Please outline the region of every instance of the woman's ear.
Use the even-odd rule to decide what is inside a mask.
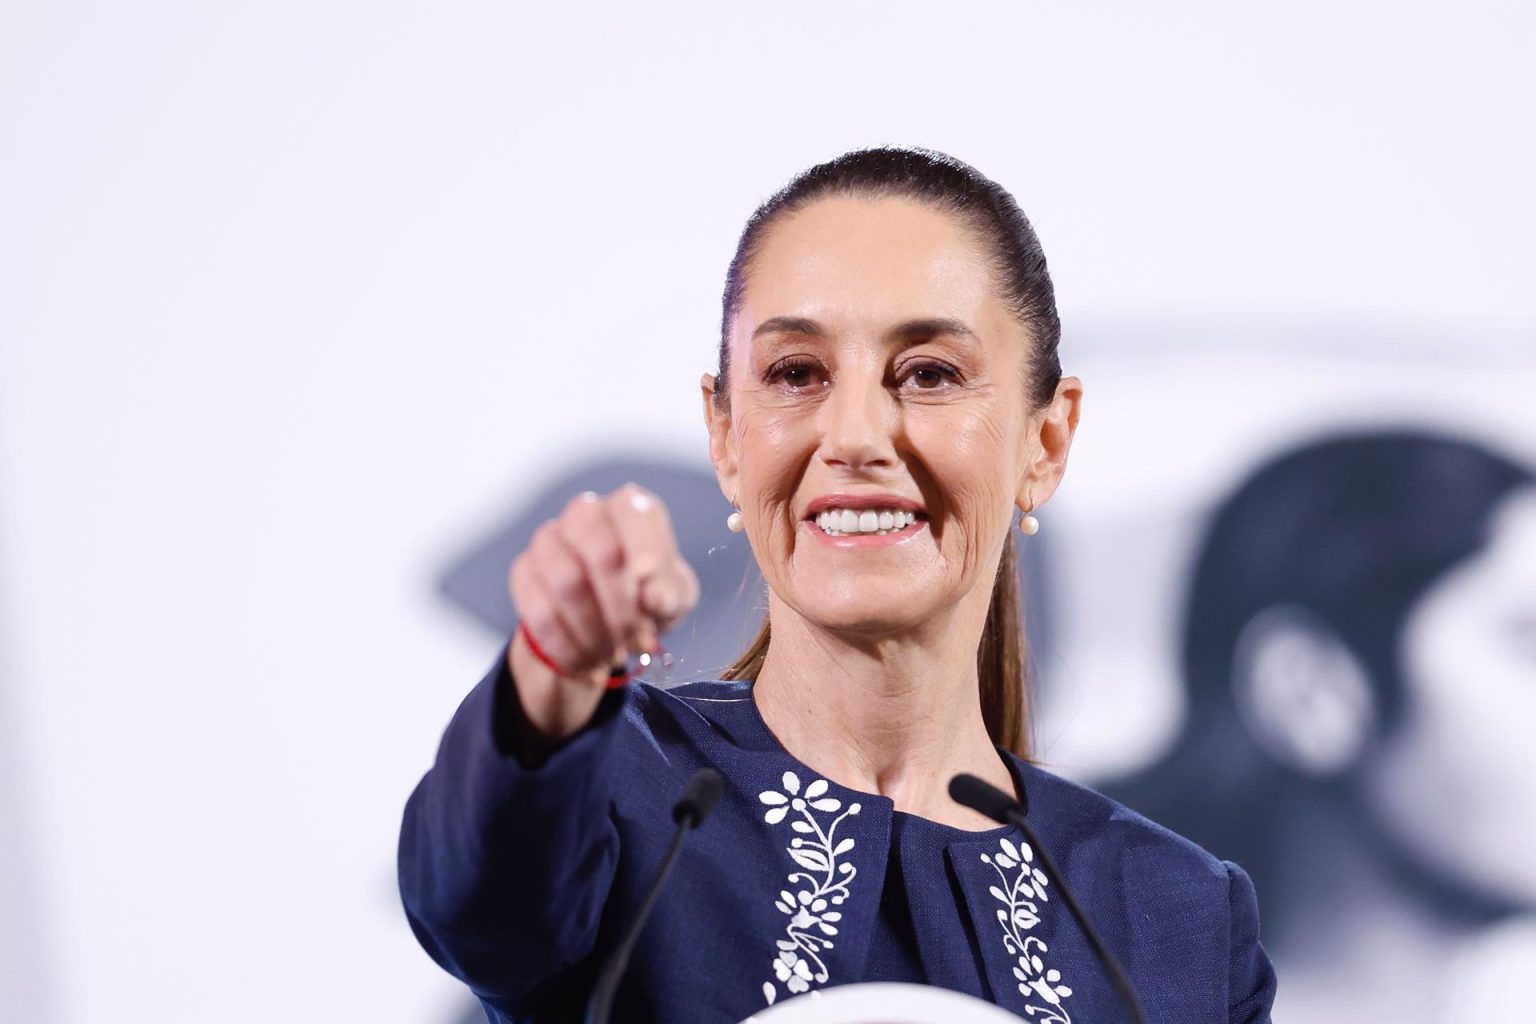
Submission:
[[[737,452],[734,434],[731,428],[730,414],[717,403],[715,395],[719,382],[715,375],[705,372],[701,378],[700,384],[704,418],[709,436],[710,455],[721,491],[728,501],[732,501],[738,493],[737,478]]]
[[[1274,605],[1250,619],[1235,644],[1232,675],[1233,694],[1240,718],[1255,741],[1276,761],[1305,776],[1324,777],[1342,773],[1353,765],[1375,729],[1379,709],[1368,672],[1357,656],[1328,624],[1298,605]]]
[[[1080,416],[1083,388],[1081,380],[1075,376],[1067,376],[1060,379],[1050,404],[1039,412],[1026,418],[1025,450],[1029,458],[1023,469],[1015,504],[1022,510],[1032,504],[1037,509],[1049,499],[1060,483],[1066,469],[1068,456]]]

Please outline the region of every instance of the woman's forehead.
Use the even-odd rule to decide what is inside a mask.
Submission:
[[[1005,327],[998,317],[1007,315],[977,238],[952,215],[903,198],[837,197],[819,200],[771,225],[747,270],[736,328],[739,339],[748,339],[769,319],[798,316],[815,320],[831,329],[862,329],[923,318],[948,317],[964,321],[982,335]]]

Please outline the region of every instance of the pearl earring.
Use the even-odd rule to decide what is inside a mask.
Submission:
[[[726,523],[731,532],[739,533],[743,531],[744,527],[744,523],[739,508],[736,508],[727,516]]]
[[[1020,521],[1020,529],[1023,534],[1028,535],[1033,535],[1037,533],[1040,527],[1039,520],[1031,514],[1035,504],[1031,501],[1029,508],[1022,517]]]

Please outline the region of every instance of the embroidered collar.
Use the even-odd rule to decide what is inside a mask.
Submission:
[[[766,725],[752,696],[752,680],[701,680],[661,691],[684,701],[730,743],[743,750],[771,755],[787,766],[775,784],[757,793],[760,823],[784,849],[786,874],[781,889],[765,896],[784,917],[784,929],[765,953],[766,974],[760,988],[767,1003],[832,982],[835,966],[851,971],[863,962],[893,823],[931,833],[941,842],[977,939],[993,1000],[1041,1024],[1072,1024],[1065,1002],[1073,993],[1054,966],[1047,941],[1034,931],[1048,912],[1052,882],[1037,866],[1035,852],[1013,825],[975,832],[895,810],[892,798],[836,785],[790,754]],[[1035,792],[1032,767],[1005,748],[997,747],[1019,791]],[[933,978],[932,982],[959,987],[959,979]],[[839,945],[848,929],[856,929],[846,948]]]

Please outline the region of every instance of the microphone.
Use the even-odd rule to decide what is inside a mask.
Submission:
[[[1122,966],[1109,951],[1081,908],[1043,843],[1025,820],[1027,809],[1027,790],[1023,805],[1002,791],[976,776],[962,773],[954,776],[949,783],[949,794],[953,800],[1002,824],[1012,824],[1022,831],[1036,852],[1049,877],[1055,884],[1064,901],[1086,935],[1095,954],[1115,987],[1131,1021],[1141,1024],[1144,1018],[1139,1000]]]
[[[587,1024],[608,1024],[617,988],[642,929],[678,856],[687,833],[701,825],[714,808],[723,794],[724,784],[721,775],[711,767],[702,767],[690,777],[672,811],[672,819],[678,826],[667,851],[635,919],[624,934],[623,939],[604,965],[590,995],[584,1019]]]
[[[691,829],[700,826],[716,805],[723,794],[723,780],[720,774],[712,768],[705,767],[694,773],[687,782],[682,795],[671,811],[674,822]]]

